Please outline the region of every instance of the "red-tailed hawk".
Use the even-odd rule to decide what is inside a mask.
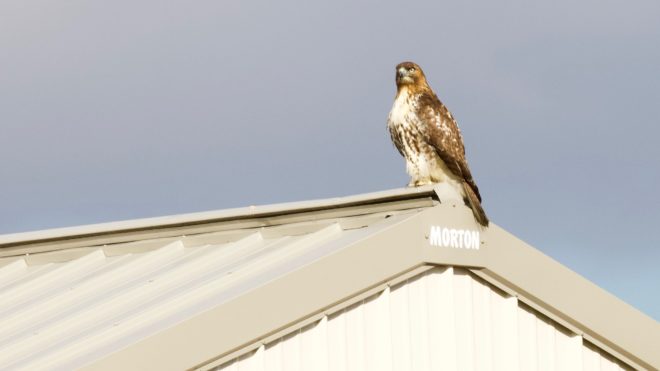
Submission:
[[[484,226],[488,226],[489,221],[481,205],[481,196],[469,169],[465,154],[463,140],[457,123],[449,111],[438,98],[427,83],[424,73],[416,63],[404,62],[396,66],[396,76],[397,94],[388,118],[388,128],[394,144],[406,161],[407,171],[411,178],[409,186],[416,186],[443,182],[448,184],[464,201],[467,206],[471,208],[477,222]]]

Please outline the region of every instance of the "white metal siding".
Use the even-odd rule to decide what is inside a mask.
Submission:
[[[268,370],[279,371],[306,370],[370,370],[403,371],[444,370],[504,370],[508,371],[559,370],[623,370],[625,366],[587,342],[511,297],[476,278],[464,270],[449,267],[434,269],[382,292],[271,343],[260,346],[257,350],[225,364],[218,369],[236,371]]]

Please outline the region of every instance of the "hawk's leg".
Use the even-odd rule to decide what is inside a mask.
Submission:
[[[407,187],[418,187],[427,185],[435,183],[434,182],[430,180],[414,179],[413,177],[407,185]]]

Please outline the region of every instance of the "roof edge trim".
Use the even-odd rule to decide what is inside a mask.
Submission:
[[[392,210],[406,209],[406,204],[395,205],[399,202],[438,199],[433,186],[415,188],[403,188],[357,195],[301,202],[296,202],[220,210],[105,223],[10,234],[0,236],[0,256],[12,256],[35,252],[31,251],[8,251],[17,248],[33,245],[54,244],[71,240],[95,238],[108,240],[107,244],[135,241],[153,237],[140,235],[145,232],[165,231],[176,228],[178,235],[185,234],[186,229],[218,223],[243,221],[311,213],[328,210],[347,210],[347,215],[361,215],[360,208],[369,206],[393,204]],[[120,238],[111,238],[122,234],[128,236]],[[95,242],[105,244],[106,240]],[[44,251],[58,250],[50,248]],[[271,224],[270,221],[262,224]],[[363,214],[370,211],[364,210]]]

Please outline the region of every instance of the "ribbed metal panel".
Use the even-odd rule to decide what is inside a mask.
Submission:
[[[257,350],[225,364],[217,369],[235,371],[278,370],[376,370],[397,371],[446,370],[504,370],[508,371],[549,370],[624,370],[625,366],[576,335],[500,291],[463,270],[449,267],[434,269],[375,295],[271,343],[260,346]]]
[[[328,254],[411,215],[406,213],[389,218],[366,216],[363,224],[353,219],[349,222],[362,227],[346,229],[339,223],[331,221],[303,228],[306,233],[288,235],[265,230],[253,233],[235,242],[192,247],[186,247],[182,239],[144,253],[122,254],[110,257],[100,248],[69,262],[29,266],[23,258],[0,268],[0,369],[72,369],[91,362],[231,299],[301,266]],[[295,337],[296,346],[285,342],[281,351],[287,361],[294,352],[308,363],[318,359],[319,355],[310,353],[299,337]],[[274,352],[263,349],[236,366],[243,370],[248,365],[264,364],[266,357],[273,357]],[[315,344],[310,350],[320,350],[321,338],[314,338]],[[206,239],[212,241],[212,235]]]

